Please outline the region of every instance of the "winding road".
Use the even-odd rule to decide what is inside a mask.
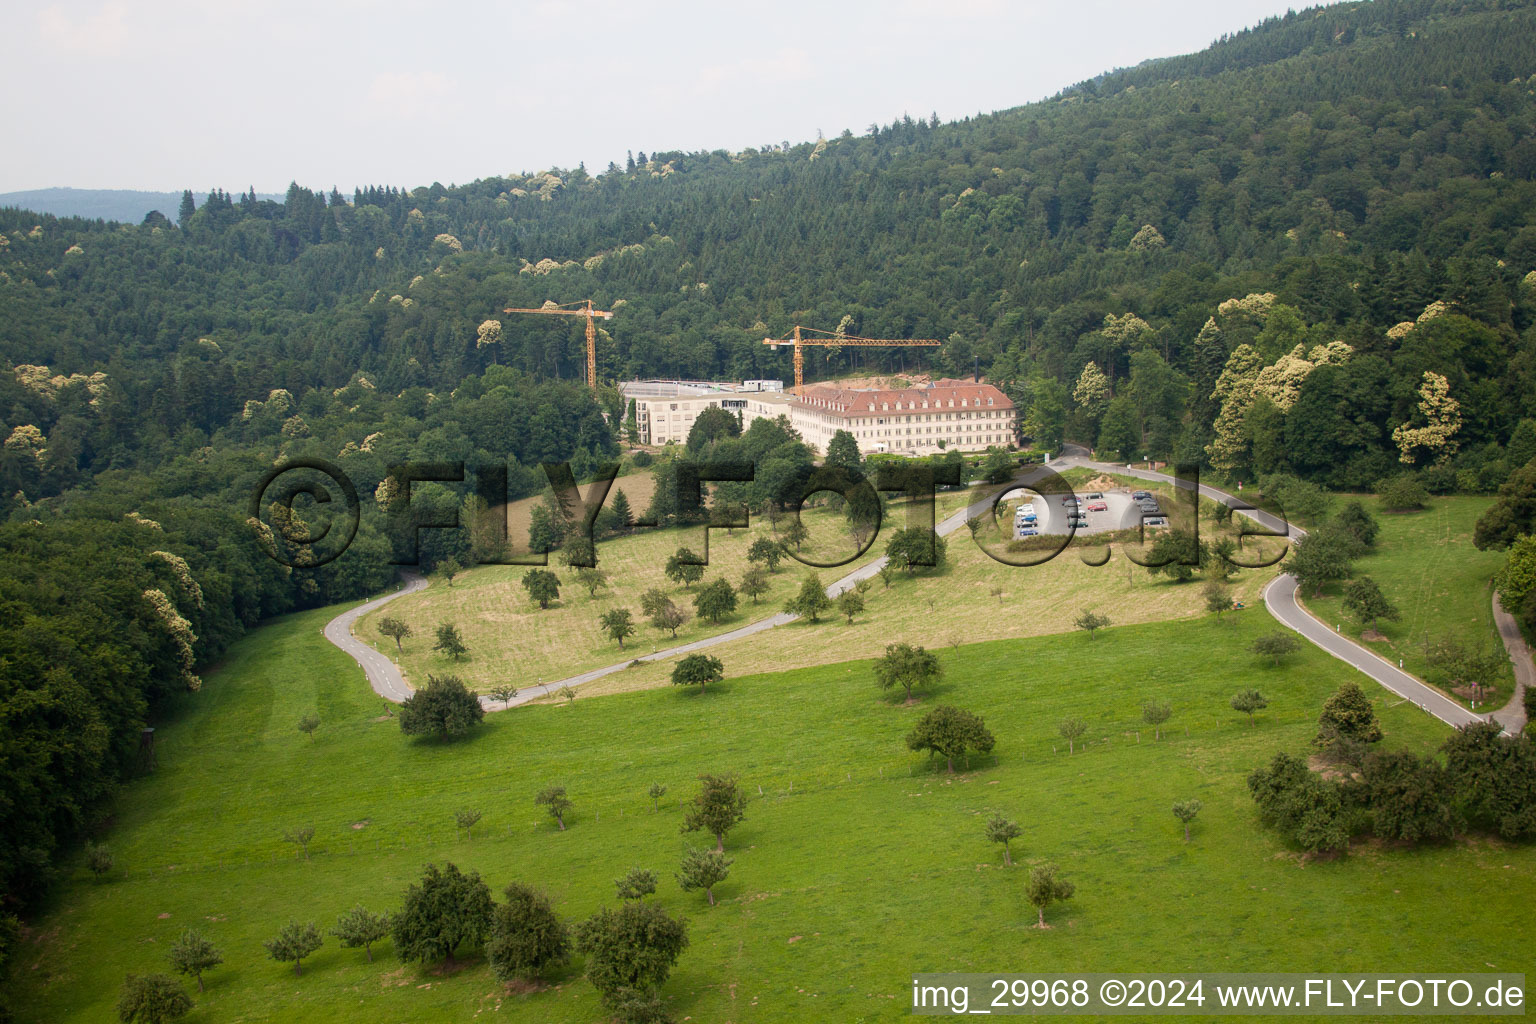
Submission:
[[[1281,623],[1315,645],[1380,683],[1383,687],[1453,727],[1493,720],[1513,733],[1525,724],[1519,696],[1525,687],[1536,687],[1536,671],[1515,623],[1494,600],[1495,618],[1516,669],[1516,693],[1507,706],[1486,716],[1473,713],[1402,669],[1335,631],[1306,611],[1297,600],[1297,580],[1283,573],[1265,587],[1262,597],[1268,610]],[[346,611],[329,622],[323,630],[327,639],[358,661],[374,691],[397,704],[412,693],[393,660],[352,634],[354,622],[361,616],[394,599],[423,589],[428,584],[420,574],[402,569],[403,587]],[[720,645],[795,621],[799,616],[781,612],[721,634],[678,645],[544,684],[523,688],[507,705],[483,695],[480,702],[488,711],[523,704],[568,686],[573,688],[630,667],[634,659],[645,662],[661,661]],[[1070,444],[1060,457],[1049,464],[1049,470],[1077,468],[1129,476],[1188,489],[1190,484],[1165,473],[1091,461],[1086,450]],[[1226,505],[1275,534],[1299,540],[1306,532],[1268,512],[1252,508],[1239,497],[1201,483],[1200,495]],[[954,513],[936,525],[936,532],[943,537],[959,529],[970,517],[987,513],[999,489],[992,489],[986,497]],[[873,578],[888,561],[882,555],[843,576],[825,589],[833,599],[860,581]],[[1038,468],[1021,475],[1001,490],[1030,485],[1044,471]]]

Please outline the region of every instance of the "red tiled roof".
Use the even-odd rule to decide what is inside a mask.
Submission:
[[[844,389],[819,385],[806,386],[793,400],[806,407],[849,416],[865,416],[899,411],[903,413],[954,409],[971,408],[1012,409],[1014,404],[997,388],[990,384],[944,379],[927,386],[904,389]]]

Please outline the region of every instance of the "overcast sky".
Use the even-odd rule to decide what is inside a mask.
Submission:
[[[4,18],[8,46],[0,67],[1,191],[54,187],[282,191],[291,179],[318,189],[376,183],[412,186],[584,163],[594,174],[633,151],[737,149],[863,129],[903,114],[953,119],[1027,103],[1106,69],[1202,48],[1217,37],[1286,10],[1280,0],[1178,0],[1165,4],[1076,0],[1053,3],[983,0],[885,0],[879,3],[783,2],[773,4],[589,2],[429,3],[403,0],[237,3],[203,0],[66,0],[13,6]]]

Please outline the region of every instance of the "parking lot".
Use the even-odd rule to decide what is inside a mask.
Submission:
[[[1078,536],[1135,528],[1142,522],[1140,506],[1130,490],[1108,490],[1104,491],[1089,491],[1073,496],[1044,495],[1029,491],[1024,500],[1032,505],[1037,520],[1023,524],[1016,517],[1013,521],[1013,537],[1020,538],[1031,536],[1030,529],[1042,534],[1062,535],[1071,531],[1070,516],[1075,509],[1086,522],[1079,521],[1075,531]],[[1169,509],[1161,506],[1159,514],[1165,516]],[[1079,503],[1075,506],[1068,503],[1074,500]]]

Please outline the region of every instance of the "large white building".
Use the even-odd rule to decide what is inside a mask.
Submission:
[[[1015,406],[992,384],[945,379],[904,389],[857,389],[811,384],[797,394],[783,391],[778,381],[753,381],[743,385],[692,381],[637,381],[620,385],[626,401],[632,401],[641,444],[684,443],[696,417],[707,407],[717,406],[739,414],[745,430],[756,417],[785,415],[807,444],[823,454],[837,429],[850,431],[862,451],[921,455],[949,449],[972,451],[1014,445]]]

